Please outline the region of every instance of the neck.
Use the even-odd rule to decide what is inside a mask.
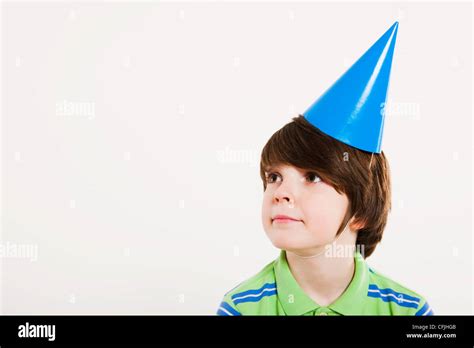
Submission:
[[[315,257],[305,258],[301,257],[299,252],[286,251],[286,255],[289,267],[295,279],[305,293],[315,301],[319,306],[327,306],[336,300],[344,291],[350,283],[354,274],[355,268],[354,256],[352,252],[345,252],[341,255],[335,251],[341,248],[346,251],[355,246],[354,232],[348,231],[345,235],[341,235],[336,244],[330,246],[334,248],[332,253],[328,253],[324,252]]]

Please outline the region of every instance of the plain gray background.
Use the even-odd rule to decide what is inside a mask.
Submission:
[[[303,111],[398,19],[400,23],[394,58],[383,147],[392,168],[393,207],[383,241],[367,262],[374,268],[427,298],[436,314],[472,314],[472,5],[468,3],[371,3],[267,2],[221,3],[209,2],[119,3],[3,2],[1,19],[2,99],[2,211],[2,249],[29,247],[37,253],[20,256],[8,251],[1,258],[1,312],[7,314],[214,314],[224,293],[257,272],[279,255],[266,238],[260,221],[262,186],[258,171],[260,150],[272,133]]]

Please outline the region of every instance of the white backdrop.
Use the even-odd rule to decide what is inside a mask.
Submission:
[[[393,185],[393,208],[382,243],[368,260],[369,265],[427,298],[436,314],[472,314],[472,5],[468,3],[367,3],[267,2],[221,3],[209,2],[25,3],[7,2],[2,5],[1,32],[2,129],[1,312],[8,314],[214,314],[225,292],[254,274],[279,255],[265,236],[260,219],[262,187],[258,172],[259,154],[267,139],[294,116],[301,113],[398,19],[400,23],[395,51],[383,148],[391,164]]]

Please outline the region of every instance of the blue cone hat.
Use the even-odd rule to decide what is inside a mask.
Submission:
[[[333,84],[333,85],[302,114],[308,122],[326,134],[344,143],[364,151],[380,154],[384,123],[384,111],[398,26],[397,21]]]

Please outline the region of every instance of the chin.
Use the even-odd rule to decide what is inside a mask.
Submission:
[[[296,233],[292,234],[287,231],[283,231],[273,230],[266,234],[267,236],[275,247],[282,250],[303,250],[309,248],[314,247],[314,244],[310,243],[307,241],[301,240],[301,238],[297,238]]]

